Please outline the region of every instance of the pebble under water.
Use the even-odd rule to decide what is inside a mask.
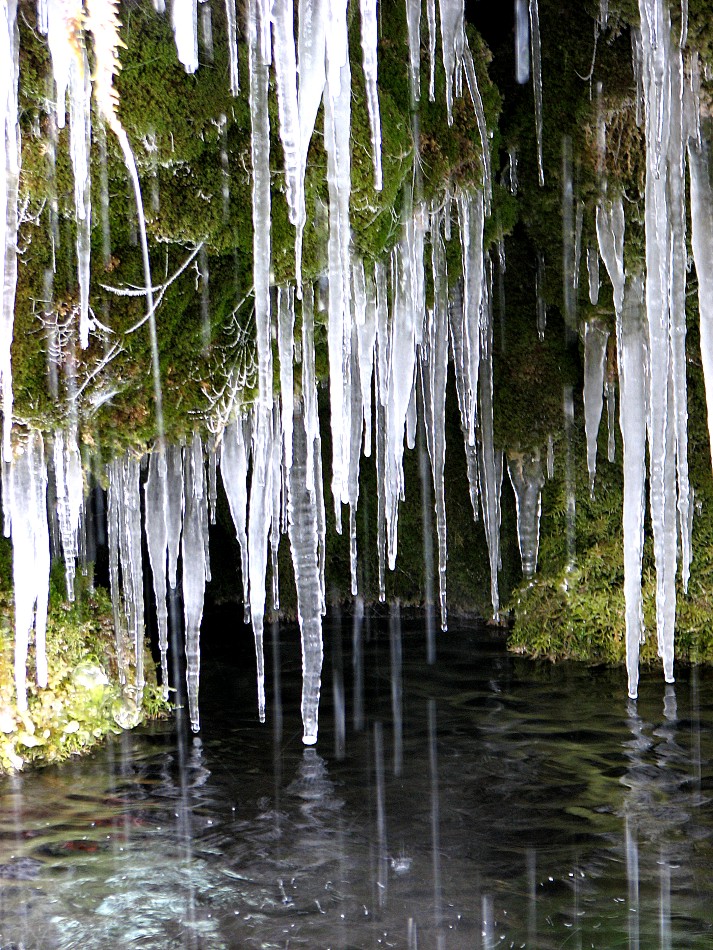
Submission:
[[[249,637],[239,652],[206,662],[203,677],[204,727],[200,738],[169,721],[122,733],[93,756],[55,768],[3,778],[0,785],[0,948],[280,948],[709,947],[713,939],[711,867],[713,863],[713,768],[713,670],[681,668],[676,685],[663,685],[657,672],[643,672],[638,703],[622,696],[620,671],[526,660],[506,654],[499,631],[454,619],[447,633],[438,635],[436,663],[428,666],[425,617],[392,611],[391,617],[328,616],[319,744],[309,749],[301,745],[299,631],[287,625],[266,630],[267,723],[261,726],[254,711],[254,670]]]

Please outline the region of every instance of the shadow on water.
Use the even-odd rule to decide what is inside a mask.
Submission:
[[[124,733],[89,759],[3,780],[0,792],[0,947],[36,948],[133,946],[205,948],[534,947],[705,947],[713,938],[710,916],[711,817],[709,807],[713,681],[706,670],[685,670],[676,686],[661,684],[657,675],[643,676],[638,704],[622,698],[621,671],[532,663],[506,654],[498,634],[462,621],[437,638],[437,661],[429,666],[427,623],[395,608],[382,619],[363,611],[327,619],[319,745],[303,748],[299,715],[301,658],[297,628],[275,626],[267,632],[268,722],[257,723],[251,641],[231,634],[228,617],[212,633],[224,646],[220,662],[207,663],[202,684],[204,730],[195,738],[183,718]]]

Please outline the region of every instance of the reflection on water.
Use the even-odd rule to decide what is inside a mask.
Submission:
[[[184,947],[192,948],[381,947],[425,948],[708,947],[713,939],[710,916],[713,821],[707,794],[713,780],[713,673],[683,670],[676,686],[661,687],[657,674],[643,675],[638,704],[622,698],[616,671],[532,663],[508,656],[489,632],[460,622],[439,637],[437,662],[429,666],[426,624],[396,610],[381,621],[361,614],[327,623],[327,669],[332,669],[333,689],[326,691],[318,747],[303,749],[299,719],[300,653],[298,632],[274,627],[268,640],[272,671],[271,723],[261,727],[252,717],[252,669],[240,657],[206,670],[206,703],[214,703],[200,740],[168,723],[121,735],[95,756],[68,766],[5,779],[0,787],[0,946],[29,948]]]

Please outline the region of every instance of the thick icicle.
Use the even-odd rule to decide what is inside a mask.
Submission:
[[[515,74],[516,82],[522,85],[528,82],[530,74],[529,31],[527,9],[525,0],[515,0]]]
[[[172,23],[178,59],[184,67],[187,73],[194,73],[198,67],[197,0],[173,0],[172,7]]]
[[[670,262],[671,221],[668,190],[668,150],[671,125],[670,20],[661,0],[639,0],[643,50],[644,88],[647,162],[645,200],[646,258],[646,307],[649,332],[649,410],[650,505],[657,579],[657,629],[659,652],[663,659],[665,680],[673,682],[673,645],[675,612],[676,532],[669,530],[667,511],[670,497],[675,495],[675,468],[667,463],[669,419],[672,415],[672,403],[669,290],[671,277]]]
[[[318,414],[314,340],[314,303],[313,286],[309,284],[303,289],[302,314],[302,373],[303,423],[305,428],[307,441],[307,463],[306,468],[307,488],[310,492],[314,491],[314,467],[312,463],[312,456],[315,450],[315,444],[319,439],[320,434]]]
[[[618,314],[622,311],[625,281],[623,252],[625,221],[622,201],[620,197],[614,201],[608,202],[602,200],[598,203],[596,211],[596,226],[599,251],[612,284],[615,310]]]
[[[585,419],[585,428],[587,447],[587,460],[590,494],[594,494],[598,435],[603,406],[607,344],[609,335],[608,331],[596,320],[590,320],[585,324],[584,335],[584,390],[583,395]]]
[[[243,419],[239,418],[228,426],[223,433],[221,448],[220,464],[222,479],[236,533],[241,555],[241,575],[243,587],[243,598],[245,622],[250,620],[247,521],[247,510],[248,496],[247,475],[248,461]]]
[[[374,190],[381,191],[383,182],[381,151],[381,125],[377,81],[377,45],[378,41],[377,18],[377,5],[376,0],[360,0],[363,67],[371,134],[374,169]]]
[[[145,508],[145,516],[144,520],[146,539],[152,574],[158,625],[163,697],[168,700],[168,666],[167,662],[168,640],[167,576],[168,533],[166,509],[167,505],[167,467],[165,453],[159,448],[150,454],[147,479],[144,486]]]
[[[298,617],[301,631],[303,680],[301,705],[303,725],[303,743],[310,746],[317,741],[318,725],[318,713],[323,655],[322,634],[322,614],[323,602],[320,578],[319,555],[320,542],[318,520],[314,494],[306,487],[308,480],[315,481],[315,473],[308,479],[306,468],[311,463],[307,445],[308,437],[305,430],[302,403],[295,404],[294,423],[294,458],[289,478],[288,503],[289,537],[296,585]]]
[[[643,614],[641,576],[644,534],[643,530],[645,506],[647,387],[647,342],[642,281],[638,277],[626,282],[622,311],[617,311],[617,342],[620,397],[619,416],[623,447],[624,494],[623,509],[624,561],[624,588],[625,598],[628,690],[630,698],[636,698],[638,691],[638,670],[639,646],[643,639]]]
[[[545,482],[539,448],[529,452],[509,451],[507,455],[508,472],[515,496],[516,504],[518,541],[521,558],[523,575],[527,578],[531,577],[536,573],[539,544],[541,505],[541,493]]]
[[[49,590],[50,557],[47,512],[47,475],[42,437],[38,431],[32,429],[25,443],[16,447],[11,459],[4,459],[9,464],[8,493],[5,504],[10,514],[12,529],[13,561],[13,582],[15,606],[15,654],[14,665],[17,708],[21,711],[27,710],[26,685],[26,666],[30,635],[34,629],[36,652],[36,675],[38,686],[47,686],[47,663],[45,649],[45,639]]]
[[[182,538],[184,625],[187,687],[190,723],[193,733],[200,730],[199,702],[200,650],[200,628],[202,619],[208,567],[204,537],[208,521],[207,497],[201,438],[195,433],[190,450],[185,451],[185,509]]]
[[[76,560],[78,552],[78,535],[83,506],[83,476],[81,458],[76,437],[76,428],[72,427],[66,433],[59,429],[54,435],[54,463],[57,510],[65,569],[67,599],[71,602],[75,601],[74,584]]]
[[[462,61],[464,49],[464,0],[440,0],[439,4],[442,45],[443,65],[446,78],[446,97],[448,124],[452,126],[453,118],[453,103],[455,87],[459,85],[459,73],[462,67]]]

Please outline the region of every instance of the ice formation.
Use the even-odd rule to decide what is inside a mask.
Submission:
[[[436,37],[440,28],[448,121],[466,80],[482,147],[482,187],[450,188],[437,206],[424,203],[416,181],[405,188],[399,238],[388,261],[360,260],[351,238],[351,76],[347,3],[333,0],[248,0],[246,16],[251,144],[254,321],[257,350],[257,396],[252,404],[233,407],[208,449],[196,431],[185,447],[164,444],[149,260],[136,161],[118,119],[114,81],[119,37],[116,15],[90,0],[40,3],[40,25],[51,51],[58,128],[64,125],[68,93],[75,198],[81,346],[89,342],[89,296],[91,96],[122,148],[139,209],[160,437],[148,459],[142,527],[140,458],[130,453],[107,464],[110,573],[120,675],[130,724],[139,715],[144,679],[144,608],[142,530],[146,539],[156,598],[163,684],[168,684],[167,586],[175,588],[181,550],[189,713],[192,729],[199,729],[200,626],[210,566],[207,537],[216,506],[218,462],[240,550],[244,610],[255,637],[259,718],[266,717],[263,635],[269,573],[275,609],[279,606],[278,545],[287,533],[294,568],[302,642],[304,743],[316,742],[322,663],[326,525],[315,355],[315,314],[326,300],[332,459],[331,490],[337,530],[348,504],[352,592],[359,592],[357,520],[361,455],[376,454],[379,593],[385,599],[385,571],[397,563],[399,505],[405,496],[404,449],[415,444],[421,412],[433,487],[441,626],[446,627],[445,409],[449,356],[452,360],[474,516],[483,518],[490,570],[493,615],[499,614],[501,492],[505,458],[495,436],[493,404],[493,277],[484,237],[493,191],[489,132],[459,0],[427,0],[430,99],[434,98]],[[692,495],[688,480],[685,377],[686,155],[690,155],[692,242],[699,283],[703,368],[709,392],[713,391],[712,263],[713,203],[697,113],[686,90],[682,51],[670,38],[670,18],[663,0],[640,0],[641,30],[633,32],[634,68],[646,128],[646,276],[624,270],[624,204],[600,174],[601,196],[596,209],[597,248],[587,247],[588,293],[593,306],[599,300],[599,255],[613,284],[617,360],[610,359],[606,329],[592,320],[585,327],[585,422],[590,486],[594,488],[599,424],[606,394],[609,420],[608,456],[613,459],[614,367],[618,367],[619,416],[624,458],[624,555],[629,695],[636,697],[642,622],[641,572],[648,436],[650,504],[657,572],[657,631],[667,681],[672,679],[677,543],[684,587],[691,562]],[[18,705],[26,703],[25,664],[34,629],[39,682],[47,678],[43,647],[49,565],[47,478],[43,439],[37,431],[13,440],[10,350],[16,280],[19,137],[17,91],[19,60],[16,0],[7,0],[0,21],[0,106],[3,112],[0,203],[3,302],[0,371],[3,395],[3,513],[13,539],[16,606],[16,676]],[[76,428],[54,434],[53,462],[57,516],[71,599],[81,527],[84,488]],[[316,284],[301,275],[307,156],[321,106],[327,167],[328,233],[325,274]],[[271,177],[269,92],[271,68],[275,78],[287,208],[295,232],[296,284],[277,288],[271,270]],[[509,450],[506,464],[515,495],[523,573],[536,572],[543,468],[540,451]],[[562,153],[563,294],[568,325],[575,326],[585,214],[575,191],[575,168],[566,138]],[[537,0],[517,0],[518,81],[533,80],[539,183],[544,184],[540,29]],[[361,48],[376,190],[382,186],[377,2],[360,0]],[[198,69],[198,0],[172,0],[170,12],[178,58],[189,73]],[[421,1],[406,0],[411,104],[421,97]],[[564,391],[569,558],[574,562],[573,394]],[[239,95],[237,5],[226,0],[231,93]],[[449,289],[445,245],[458,227],[463,278]],[[545,335],[544,257],[537,258],[537,331]],[[203,57],[213,56],[210,7],[202,3]],[[273,391],[273,333],[279,356],[279,394]],[[605,155],[607,126],[602,117],[597,127],[597,148]],[[508,182],[517,192],[517,158],[511,149]],[[548,440],[547,474],[552,477],[555,444]],[[108,223],[108,192],[102,183],[101,213]],[[399,659],[400,640],[392,637],[392,662]],[[105,227],[104,258],[110,259],[110,237]],[[90,56],[81,29],[94,39]]]

